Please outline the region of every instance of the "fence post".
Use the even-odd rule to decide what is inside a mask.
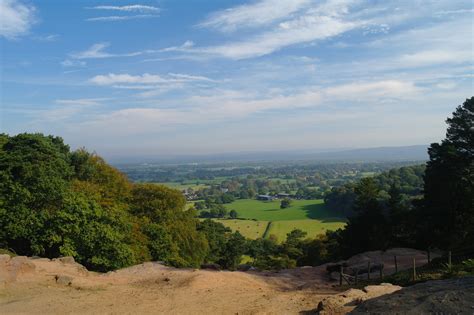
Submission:
[[[355,280],[355,284],[357,287],[358,281],[358,279],[359,269],[356,269]]]
[[[340,268],[340,272],[339,285],[342,286],[343,278],[343,267],[341,264]]]
[[[380,280],[384,279],[383,278],[383,273],[384,265],[382,264],[380,268]]]
[[[432,262],[431,261],[430,249],[428,247],[427,254],[428,263]]]
[[[370,275],[371,263],[372,262],[368,261],[367,275],[367,279],[370,280]]]
[[[395,269],[395,273],[399,272],[398,271],[397,257],[398,256],[394,255],[394,259]]]
[[[452,266],[452,253],[450,250],[448,253],[448,263],[450,269]]]
[[[416,259],[414,256],[413,261],[413,281],[416,281],[416,276],[417,278],[416,271]]]

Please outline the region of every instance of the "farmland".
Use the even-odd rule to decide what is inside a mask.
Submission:
[[[285,239],[287,233],[296,228],[300,229],[308,233],[308,237],[312,237],[324,233],[328,230],[335,230],[344,226],[346,222],[344,218],[335,217],[325,208],[323,200],[293,200],[291,207],[284,209],[280,209],[280,202],[277,200],[267,202],[249,199],[243,199],[225,205],[228,210],[236,210],[239,218],[249,220],[218,220],[218,221],[249,238],[255,238],[262,237],[268,223],[270,224],[269,230],[264,237],[274,234],[280,242]]]
[[[240,220],[236,219],[216,219],[216,221],[221,223],[230,228],[234,231],[238,231],[244,236],[251,239],[261,238],[265,231],[269,222],[267,221]]]

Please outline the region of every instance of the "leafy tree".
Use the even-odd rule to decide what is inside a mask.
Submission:
[[[285,198],[281,200],[280,204],[280,208],[282,209],[289,208],[291,205],[291,200],[287,198]]]
[[[247,244],[245,239],[238,231],[233,233],[232,233],[227,241],[226,245],[221,258],[218,262],[220,265],[227,269],[234,270],[240,262],[241,256],[245,253]]]
[[[234,210],[231,210],[229,213],[229,217],[233,219],[237,218],[238,217],[238,213]]]

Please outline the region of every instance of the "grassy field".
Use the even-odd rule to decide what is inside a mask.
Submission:
[[[225,205],[228,210],[236,210],[239,218],[254,219],[268,221],[295,220],[315,219],[318,220],[332,219],[334,216],[325,208],[323,200],[292,200],[291,207],[284,209],[280,209],[280,200],[268,201],[261,201],[250,199],[242,199]]]
[[[188,183],[170,182],[164,182],[162,183],[157,183],[159,184],[167,186],[174,189],[183,190],[190,188],[191,188],[194,190],[198,190],[202,189],[207,188],[210,186],[202,183],[197,184],[196,182],[192,183],[193,182]]]
[[[226,219],[220,220],[222,219],[216,219],[215,221],[219,222],[230,228],[234,231],[238,231],[244,236],[248,238],[254,239],[262,237],[265,231],[269,221],[264,221],[242,220]]]
[[[308,219],[306,220],[299,220],[277,221],[271,222],[268,234],[268,236],[272,234],[276,236],[278,241],[281,242],[285,240],[288,233],[295,229],[299,229],[304,231],[307,233],[307,237],[313,238],[320,234],[324,234],[328,230],[336,230],[345,226],[345,222],[337,221],[332,222]]]
[[[346,219],[335,216],[325,208],[323,200],[293,200],[291,207],[284,209],[280,209],[280,201],[276,200],[269,202],[250,199],[242,199],[225,205],[228,210],[236,210],[239,218],[254,219],[259,221],[240,220],[222,220],[222,223],[234,230],[238,230],[244,235],[250,238],[254,238],[261,237],[265,229],[267,222],[271,222],[267,237],[271,234],[275,234],[280,242],[285,240],[287,233],[296,228],[298,228],[308,233],[308,237],[313,237],[319,234],[323,234],[328,230],[335,230],[344,226]],[[265,222],[257,227],[264,229],[259,234],[252,232],[253,224],[257,222]],[[233,221],[236,223],[229,224]]]

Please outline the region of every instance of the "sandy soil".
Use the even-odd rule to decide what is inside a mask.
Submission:
[[[243,272],[213,271],[170,268],[157,263],[147,263],[105,274],[90,272],[70,258],[52,260],[21,257],[10,258],[5,255],[0,255],[0,313],[71,314],[241,314],[293,314],[314,312],[321,300],[341,292],[327,274],[325,265],[317,267],[305,267],[277,272]],[[368,257],[388,262],[392,260],[392,253],[383,256],[378,252],[373,252],[361,257],[362,261]],[[416,252],[420,265],[426,260],[422,253]],[[343,311],[349,311],[357,305],[348,305]],[[406,267],[411,266],[408,258]],[[403,263],[398,264],[403,269]]]

